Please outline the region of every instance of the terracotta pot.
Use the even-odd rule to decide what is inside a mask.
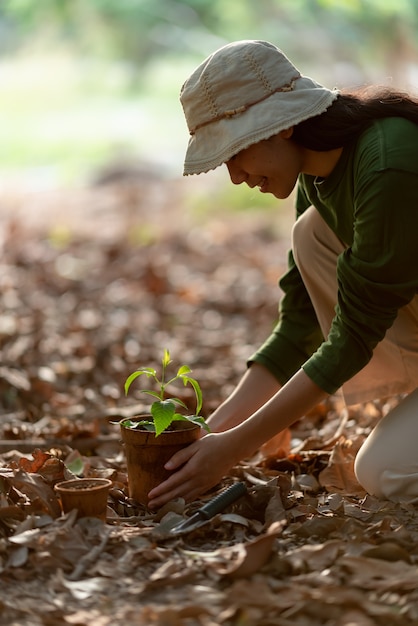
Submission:
[[[157,438],[153,432],[137,429],[126,428],[120,423],[122,439],[124,446],[127,464],[129,495],[132,499],[141,504],[147,505],[149,491],[169,477],[171,472],[164,468],[164,464],[177,452],[199,438],[201,427],[191,422],[177,421],[172,424],[173,430],[164,431]],[[142,420],[145,416],[140,416]]]
[[[78,509],[77,518],[86,517],[96,517],[106,522],[106,517],[108,494],[113,481],[103,478],[83,478],[64,481],[55,485],[55,489],[60,497],[63,512],[67,513],[74,509]]]

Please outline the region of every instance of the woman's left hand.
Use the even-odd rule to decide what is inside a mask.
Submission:
[[[195,499],[218,483],[240,458],[238,451],[234,449],[234,439],[230,430],[222,433],[210,433],[175,454],[165,465],[166,469],[173,470],[173,474],[150,492],[148,506],[152,509],[159,508],[171,500],[181,497],[188,501]]]

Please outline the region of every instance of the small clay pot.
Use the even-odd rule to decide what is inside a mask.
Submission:
[[[148,502],[148,494],[151,490],[169,477],[171,472],[164,468],[165,463],[178,451],[199,439],[201,427],[191,422],[183,421],[176,421],[171,424],[171,429],[164,431],[156,438],[155,433],[137,428],[133,429],[125,427],[120,423],[122,440],[124,445],[127,467],[129,496],[135,501],[146,506]],[[143,419],[147,416],[139,416],[138,419]]]
[[[103,478],[81,478],[71,480],[63,481],[55,485],[55,489],[60,498],[63,512],[67,513],[74,509],[77,509],[77,518],[86,517],[96,517],[106,522],[107,503],[109,490],[112,484],[111,480]]]

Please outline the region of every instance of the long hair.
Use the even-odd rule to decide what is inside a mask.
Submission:
[[[352,141],[376,120],[389,117],[401,117],[418,124],[418,99],[414,99],[410,94],[384,87],[363,88],[353,92],[341,92],[328,109],[323,113],[298,124],[294,128],[292,138],[295,142],[306,148],[317,151],[326,151],[341,147]]]

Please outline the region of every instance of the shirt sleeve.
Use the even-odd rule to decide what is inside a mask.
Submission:
[[[393,169],[385,169],[367,174],[357,186],[354,202],[353,229],[353,242],[340,256],[337,263],[338,297],[336,312],[328,337],[322,337],[313,307],[291,253],[289,255],[288,271],[279,283],[284,293],[281,301],[279,322],[271,335],[249,361],[264,364],[283,385],[301,366],[318,386],[331,395],[364,367],[371,359],[374,349],[394,322],[399,309],[409,303],[418,291],[418,176],[416,172]],[[298,195],[297,211],[302,212],[308,203],[301,190]]]
[[[418,174],[405,171],[388,170],[376,172],[365,180],[364,184],[359,186],[355,201],[353,242],[338,259],[337,272],[339,294],[336,312],[328,338],[308,360],[303,367],[308,376],[325,391],[332,393],[364,367],[370,359],[376,346],[384,337],[386,332],[392,325],[400,308],[409,303],[417,292],[418,256],[417,234],[418,230]]]

